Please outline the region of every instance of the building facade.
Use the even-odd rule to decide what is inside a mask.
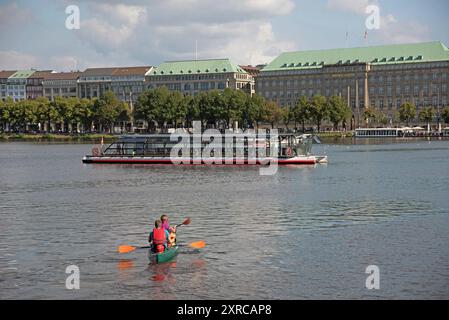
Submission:
[[[73,97],[78,97],[78,87],[77,82],[81,72],[64,72],[62,73],[51,73],[46,75],[42,82],[43,90],[43,94],[48,100],[53,101],[55,97],[59,96],[68,98]]]
[[[13,75],[17,71],[0,71],[0,99],[4,101],[5,101],[8,96],[7,85],[7,84],[9,77]]]
[[[32,75],[27,78],[26,83],[26,99],[35,99],[43,96],[43,82],[44,78],[52,73],[52,72],[53,71],[50,70],[46,71],[35,71]]]
[[[11,97],[14,101],[19,101],[24,100],[28,97],[26,95],[27,79],[36,71],[32,70],[21,70],[23,71],[18,71],[11,75],[7,80],[6,88],[7,92],[7,97]]]
[[[216,90],[223,90],[227,88],[244,91],[250,94],[254,94],[254,78],[243,69],[235,64],[231,63],[229,59],[217,59],[213,60],[194,60],[165,62],[153,70],[147,77],[147,89],[153,89],[159,87],[164,86],[173,91],[179,91],[185,95],[190,95],[194,96],[203,91]]]
[[[108,91],[113,91],[119,99],[132,104],[136,102],[138,97],[145,89],[145,78],[152,70],[152,66],[146,66],[142,67],[105,68],[93,68],[87,69],[79,75],[78,82],[78,98],[98,98]]]
[[[372,107],[385,113],[391,119],[400,106],[406,102],[414,103],[419,111],[422,107],[433,106],[437,111],[448,105],[449,95],[448,87],[449,81],[449,49],[440,42],[425,43],[328,50],[294,52],[282,54],[262,70],[256,79],[256,92],[266,98],[277,102],[282,106],[294,106],[301,96],[312,97],[316,95],[331,96],[341,96],[353,110],[358,123],[365,108]]]

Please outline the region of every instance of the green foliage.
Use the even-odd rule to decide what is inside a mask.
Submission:
[[[311,119],[317,127],[318,132],[320,132],[322,122],[328,119],[329,115],[329,106],[328,106],[326,98],[323,96],[319,96],[319,95],[313,97],[310,103],[311,105]]]
[[[118,100],[112,92],[107,92],[104,96],[99,99],[90,100],[86,99],[55,97],[54,101],[50,101],[46,98],[40,97],[34,100],[24,100],[16,102],[9,98],[5,101],[0,103],[0,131],[4,131],[8,127],[10,131],[15,132],[34,131],[38,129],[38,124],[41,125],[40,131],[50,132],[53,130],[51,125],[60,124],[64,131],[68,131],[68,125],[75,125],[74,128],[81,124],[89,131],[94,121],[111,128],[113,123],[119,121],[128,121],[131,113],[129,106],[125,103]]]
[[[262,121],[268,123],[270,123],[272,128],[274,128],[276,123],[278,123],[281,117],[281,109],[279,105],[275,102],[271,101],[266,101],[262,107]]]
[[[401,121],[406,123],[408,127],[410,121],[416,118],[416,106],[410,103],[406,103],[402,105],[399,110],[399,118]]]
[[[434,110],[432,107],[426,107],[420,111],[418,116],[420,121],[422,122],[431,123],[435,115],[435,111]]]
[[[447,107],[443,109],[441,114],[442,120],[443,118],[444,123],[449,124],[449,107]]]
[[[305,132],[305,123],[309,120],[311,119],[312,111],[312,109],[310,101],[304,96],[302,96],[297,103],[293,109],[293,114],[294,120],[302,125],[302,131]]]
[[[117,98],[113,92],[109,91],[104,93],[102,97],[94,102],[93,106],[94,120],[98,122],[100,126],[108,127],[111,130],[113,126],[114,122],[121,121],[125,121],[129,120],[130,116],[130,111],[129,107],[126,103],[121,101]],[[68,108],[70,111],[72,107]]]
[[[351,109],[347,106],[347,104],[341,97],[337,96],[333,96],[328,100],[327,105],[329,119],[333,124],[334,125],[334,129],[337,130],[339,124],[342,123],[346,123],[347,120],[351,118],[352,113]]]

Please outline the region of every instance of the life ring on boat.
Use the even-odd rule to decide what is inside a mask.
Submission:
[[[292,149],[293,148],[289,147],[287,149],[287,156],[290,157],[292,156],[293,152],[292,153]]]
[[[96,157],[100,156],[102,152],[101,151],[100,147],[93,147],[92,150],[92,154],[95,158]]]

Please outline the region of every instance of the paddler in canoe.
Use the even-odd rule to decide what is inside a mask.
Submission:
[[[149,242],[151,247],[151,251],[154,253],[160,253],[165,251],[168,246],[168,242],[170,235],[168,231],[164,228],[163,229],[162,221],[160,220],[156,220],[155,223],[155,227],[152,231],[149,236]]]
[[[168,246],[171,247],[175,246],[176,244],[176,226],[172,227],[170,227],[169,219],[167,215],[162,215],[160,220],[162,221],[162,227],[169,232],[168,242]]]

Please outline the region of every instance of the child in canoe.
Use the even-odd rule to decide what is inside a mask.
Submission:
[[[162,225],[165,230],[169,232],[168,243],[169,243],[169,247],[176,245],[176,227],[170,227],[169,220],[167,215],[162,215],[161,218]]]
[[[155,253],[157,253],[164,252],[168,245],[170,236],[169,232],[164,228],[161,220],[156,220],[155,223],[155,227],[152,231],[149,236],[149,242],[152,248],[151,250]]]

